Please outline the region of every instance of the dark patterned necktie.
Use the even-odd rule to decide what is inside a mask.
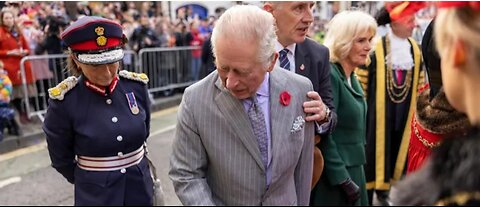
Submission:
[[[281,67],[287,70],[290,70],[290,63],[288,59],[287,55],[289,51],[287,48],[285,48],[279,52],[279,56],[280,66]]]
[[[262,161],[264,165],[265,169],[267,169],[268,159],[268,150],[267,133],[265,119],[264,115],[260,107],[258,104],[256,97],[252,98],[251,97],[252,103],[252,104],[248,111],[248,115],[253,129],[254,135],[256,136],[258,143],[260,151]]]

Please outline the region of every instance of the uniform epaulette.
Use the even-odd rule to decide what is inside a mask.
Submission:
[[[78,78],[74,76],[71,76],[61,82],[56,86],[52,88],[48,89],[49,95],[50,98],[53,99],[63,100],[64,99],[64,95],[70,90],[75,87],[78,82]]]
[[[145,84],[147,84],[149,80],[148,76],[144,73],[138,73],[132,72],[125,70],[123,70],[119,72],[119,76],[120,76],[127,79],[143,82]]]

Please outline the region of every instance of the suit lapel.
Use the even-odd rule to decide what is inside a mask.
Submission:
[[[335,70],[337,70],[340,74],[340,75],[342,82],[350,93],[354,96],[363,98],[363,90],[359,84],[358,80],[356,80],[357,78],[357,74],[356,76],[355,72],[352,72],[351,76],[351,82],[352,86],[349,84],[345,73],[343,69],[338,62],[334,64],[331,64],[331,67]],[[355,79],[353,79],[352,78],[353,77],[355,77]]]
[[[257,140],[253,132],[250,121],[247,115],[244,110],[244,107],[241,101],[232,96],[223,86],[221,82],[220,78],[218,78],[215,84],[218,89],[220,89],[220,93],[215,97],[215,102],[227,121],[233,129],[235,134],[239,137],[245,147],[249,152],[262,170],[265,170],[262,162]]]
[[[352,85],[351,90],[352,90],[354,95],[360,97],[364,97],[363,93],[363,89],[362,89],[358,80],[357,74],[353,73],[355,78],[353,79],[351,79]]]
[[[294,118],[294,110],[289,110],[288,106],[281,105],[280,101],[280,94],[284,91],[288,91],[292,97],[290,105],[291,108],[296,100],[293,98],[296,91],[287,88],[288,80],[285,75],[286,71],[279,71],[283,69],[278,67],[273,70],[270,74],[270,84],[269,88],[270,92],[270,121],[271,125],[272,157],[272,182],[276,175],[277,170],[275,170],[276,164],[278,162],[282,162],[278,159],[280,159],[280,154],[286,146],[282,145],[284,139],[289,137]]]
[[[309,77],[310,67],[310,60],[309,53],[305,51],[304,47],[302,43],[300,43],[296,45],[295,54],[295,72],[305,77]],[[302,67],[303,69],[303,70],[301,69]],[[302,66],[303,64],[303,68]]]

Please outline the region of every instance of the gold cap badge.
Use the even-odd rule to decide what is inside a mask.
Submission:
[[[104,28],[102,27],[96,27],[95,29],[95,33],[99,36],[104,35]]]
[[[102,27],[96,27],[95,30],[95,32],[99,37],[96,38],[96,42],[98,46],[105,46],[107,43],[107,39],[104,35],[105,29]]]
[[[105,36],[101,36],[97,38],[96,41],[98,46],[105,46],[107,42],[107,38]]]

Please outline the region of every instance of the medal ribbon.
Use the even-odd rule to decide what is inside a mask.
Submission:
[[[130,93],[125,94],[129,103],[129,105],[130,109],[137,108],[138,108],[138,107],[135,96],[133,92],[128,92]]]

